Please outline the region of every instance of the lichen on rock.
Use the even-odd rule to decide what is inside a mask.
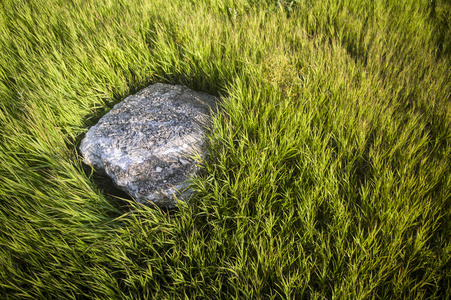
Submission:
[[[145,204],[153,204],[163,207],[172,207],[176,205],[175,195],[179,200],[187,200],[193,192],[189,188],[188,179],[196,174],[199,167],[193,158],[193,154],[205,159],[204,137],[210,122],[210,112],[216,110],[216,98],[210,95],[194,91],[186,87],[158,83],[145,88],[137,93],[126,98],[100,119],[98,123],[90,128],[80,145],[80,149],[85,163],[92,166],[95,170],[112,178],[116,186],[128,193],[139,202]]]

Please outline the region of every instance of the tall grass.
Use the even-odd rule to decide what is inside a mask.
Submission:
[[[0,11],[0,267],[0,295],[5,299],[179,299],[183,298],[348,299],[443,299],[451,298],[451,4],[447,1],[300,0],[296,1],[207,0],[201,1],[122,0],[22,1],[3,0]],[[173,213],[128,203],[105,193],[93,180],[93,174],[85,171],[77,149],[80,139],[95,120],[128,95],[153,82],[180,84],[221,97],[222,110],[214,115],[207,143],[211,158],[192,184],[198,194]]]

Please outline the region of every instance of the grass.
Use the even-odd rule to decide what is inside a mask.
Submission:
[[[187,298],[342,299],[451,299],[451,6],[446,0],[396,1],[348,0],[296,1],[208,0],[198,1],[126,0],[112,1],[4,0],[0,6],[0,261],[0,294],[3,299],[178,299]],[[208,141],[211,158],[192,185],[198,192],[191,201],[172,213],[144,207],[112,197],[94,182],[94,174],[85,171],[77,147],[85,131],[116,103],[143,87],[156,82],[180,84],[221,97],[222,112],[215,115]]]

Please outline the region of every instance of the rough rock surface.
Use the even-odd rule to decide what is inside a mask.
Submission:
[[[173,207],[176,203],[174,195],[179,199],[185,200],[193,193],[188,187],[187,179],[195,174],[198,169],[198,165],[192,157],[195,153],[205,158],[204,141],[204,135],[209,122],[209,112],[216,109],[216,99],[212,96],[194,91],[182,86],[175,86],[164,84],[154,84],[126,98],[100,119],[96,125],[90,128],[80,145],[80,149],[86,163],[92,166],[100,173],[105,173],[112,178],[117,187],[127,192],[139,202],[146,204],[155,204],[162,207]]]

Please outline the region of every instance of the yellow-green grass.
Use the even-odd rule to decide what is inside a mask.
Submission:
[[[1,299],[205,299],[445,299],[451,296],[451,2],[444,0],[339,0],[255,1],[78,0],[3,0],[0,4],[0,290]],[[208,138],[210,159],[192,183],[198,194],[191,201],[172,213],[137,205],[108,195],[94,180],[94,174],[84,168],[77,147],[85,131],[114,104],[143,87],[156,82],[180,84],[221,97],[222,112],[215,114]]]

